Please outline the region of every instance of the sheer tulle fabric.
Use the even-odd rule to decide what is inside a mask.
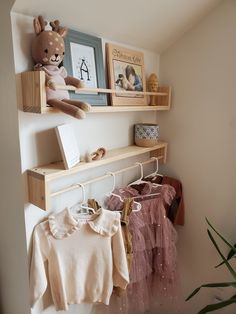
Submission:
[[[111,301],[110,313],[115,313],[112,304],[116,304],[117,313],[143,313],[151,308],[161,300],[163,296],[175,296],[177,285],[177,257],[176,248],[177,234],[172,224],[166,216],[165,204],[170,205],[175,195],[175,191],[170,185],[155,186],[148,182],[139,186],[135,185],[136,189],[131,186],[125,188],[117,189],[113,192],[119,195],[123,198],[131,197],[135,197],[135,200],[141,203],[142,207],[141,211],[137,212],[132,212],[129,218],[129,230],[132,236],[133,257],[130,274],[130,283],[124,296],[120,297],[113,295]],[[106,207],[111,210],[122,210],[123,204],[118,197],[113,195],[105,200]],[[146,194],[160,193],[161,194],[149,197],[144,197]]]

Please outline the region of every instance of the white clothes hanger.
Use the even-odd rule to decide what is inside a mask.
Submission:
[[[131,186],[137,184],[137,185],[143,183],[147,184],[147,181],[143,180],[144,174],[143,168],[143,164],[139,162],[134,163],[138,165],[139,165],[141,170],[141,175],[139,179],[135,181],[130,183],[128,186]],[[162,185],[155,183],[151,182],[151,185],[152,183],[153,187],[157,187]],[[158,195],[160,193],[153,193],[154,195]],[[158,163],[158,159],[155,158],[157,161]],[[150,197],[150,194],[149,195]]]
[[[161,194],[162,193],[157,192],[159,193],[144,194],[135,196],[134,198],[133,196],[133,199],[140,198],[142,199],[148,197],[157,196]]]
[[[115,189],[116,185],[116,181],[115,174],[112,172],[107,172],[107,174],[112,176],[113,178],[113,183],[112,190],[106,194],[107,197],[111,196],[111,195],[116,197],[119,198],[120,201],[123,202],[123,200],[120,195],[116,194],[113,192]]]
[[[140,167],[140,178],[128,184],[128,186],[130,186],[134,184],[138,184],[146,182],[142,180],[143,178],[143,172],[144,174],[143,170],[143,166],[141,162],[136,162],[135,165],[139,165]]]
[[[120,195],[116,194],[113,192],[115,189],[116,183],[115,178],[115,174],[112,172],[108,172],[107,174],[111,175],[113,178],[113,186],[111,191],[107,194],[105,195],[108,196],[108,197],[112,195],[113,196],[117,197],[123,204],[124,202],[124,201]],[[133,203],[136,207],[137,208],[131,211],[136,212],[137,212],[141,210],[142,206],[139,202],[134,201]]]
[[[70,208],[70,209],[72,212],[76,212],[76,214],[89,215],[92,213],[93,215],[95,212],[95,210],[93,208],[86,205],[85,190],[85,186],[81,183],[76,184],[79,185],[81,187],[82,191],[82,195],[83,197],[82,202],[80,202],[76,204],[71,207]]]
[[[164,176],[158,173],[159,171],[159,159],[156,157],[154,157],[150,158],[156,161],[156,168],[154,172],[144,177],[147,178],[154,177],[158,175],[158,176],[162,176],[162,177]],[[160,186],[160,184],[157,185]]]
[[[143,172],[144,174],[143,168],[143,164],[139,162],[136,162],[136,164],[140,166],[141,171],[141,175],[139,179],[135,181],[130,183],[128,186],[131,186],[135,184],[147,183],[147,181],[144,181],[143,178],[144,177]],[[155,160],[156,160],[156,169],[154,173],[156,174],[156,173],[158,174],[159,167],[159,163],[158,158],[154,157],[151,158]],[[157,192],[159,193],[154,193],[148,194],[145,196],[146,195],[142,195],[142,197],[155,196],[159,195],[161,193]],[[163,185],[151,182],[152,186],[155,187],[161,186]],[[140,197],[141,197],[141,195],[139,196],[134,197],[134,199]]]

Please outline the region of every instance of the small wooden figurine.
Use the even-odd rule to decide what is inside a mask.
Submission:
[[[154,73],[153,73],[149,76],[148,81],[148,91],[151,92],[158,92],[158,84],[159,86],[157,75]],[[155,101],[156,97],[155,95],[150,95],[150,104],[151,106],[156,105]]]
[[[90,154],[87,154],[85,157],[85,161],[87,162],[91,162],[97,160],[98,160],[104,157],[106,153],[106,149],[102,147],[99,147],[96,151]]]

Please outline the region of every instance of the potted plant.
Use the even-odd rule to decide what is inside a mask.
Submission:
[[[236,288],[236,272],[230,264],[229,261],[231,258],[235,257],[236,253],[236,244],[234,245],[230,244],[212,225],[208,220],[207,218],[206,220],[209,227],[207,230],[208,234],[208,235],[214,246],[218,252],[222,259],[222,261],[219,265],[215,266],[216,268],[224,264],[227,267],[233,278],[233,281],[231,282],[210,283],[204,284],[197,288],[190,294],[186,300],[187,301],[193,297],[194,295],[198,293],[201,288],[206,287],[210,288],[221,287],[219,288],[226,287],[232,287]],[[221,301],[215,304],[210,304],[206,306],[198,312],[198,314],[202,314],[212,312],[232,304],[236,302],[236,292],[235,290],[235,294],[228,299],[226,300]],[[213,231],[230,249],[230,251],[227,257],[227,258],[223,255],[217,244],[217,243],[214,238],[211,231]]]

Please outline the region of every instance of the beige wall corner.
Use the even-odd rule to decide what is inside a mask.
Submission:
[[[221,2],[214,10],[195,27],[184,35],[179,41],[162,54],[160,60],[161,80],[168,84],[173,86],[173,96],[172,109],[167,113],[160,113],[159,117],[160,131],[163,139],[169,142],[169,150],[168,161],[165,167],[166,172],[180,178],[183,182],[186,205],[186,226],[179,231],[179,257],[183,290],[181,309],[181,314],[196,314],[205,304],[213,302],[215,296],[218,292],[213,289],[206,289],[191,301],[185,303],[184,300],[193,289],[205,282],[228,281],[232,280],[224,268],[214,269],[215,265],[219,262],[219,257],[207,236],[205,216],[234,244],[236,240],[235,227],[236,212],[235,203],[236,148],[235,142],[236,130],[235,82],[236,64],[235,60],[236,50],[235,32],[236,26],[236,0],[227,0]],[[235,313],[235,306],[230,306],[221,313]],[[227,255],[227,248],[222,246],[223,250]]]

